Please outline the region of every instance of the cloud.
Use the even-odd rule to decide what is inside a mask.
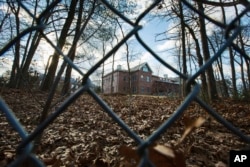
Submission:
[[[136,12],[141,13],[152,4],[152,0],[136,0],[132,1],[134,2],[138,5],[136,11]]]
[[[171,49],[176,48],[176,44],[178,44],[178,41],[172,40],[167,40],[161,44],[156,45],[156,51],[159,52],[165,51]]]

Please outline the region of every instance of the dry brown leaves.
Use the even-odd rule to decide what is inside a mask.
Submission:
[[[45,132],[37,154],[40,159],[42,159],[46,166],[54,167],[65,166],[108,167],[122,167],[137,166],[139,159],[136,149],[136,144],[89,96],[84,95],[68,108],[68,110],[58,117],[55,122],[48,127]],[[206,121],[208,117],[206,113],[202,108],[195,104],[191,104],[182,117],[169,128],[154,145],[150,146],[149,151],[150,160],[158,166],[162,166],[177,167],[185,165],[189,167],[202,166],[217,166],[226,165],[229,150],[243,147],[244,143],[240,142],[239,138],[235,136],[214,120]],[[107,103],[126,124],[138,134],[142,139],[146,139],[150,135],[170,116],[181,103],[181,100],[153,97],[147,97],[139,96],[135,97],[123,96],[102,96]],[[4,98],[26,129],[30,132],[37,126],[37,121],[42,110],[41,106],[46,99],[47,95],[40,92],[31,93],[19,90],[5,90],[0,94]],[[243,131],[249,134],[250,109],[248,103],[229,100],[224,100],[211,105],[227,119],[231,121]],[[15,156],[15,149],[20,142],[20,138],[14,130],[9,126],[5,118],[0,112],[0,165],[3,166],[11,162]]]
[[[149,154],[148,158],[155,166],[160,167],[184,167],[186,166],[185,162],[185,158],[183,152],[179,150],[180,151],[173,149],[173,148],[162,145],[153,145],[148,148]],[[134,167],[138,166],[140,162],[140,158],[136,150],[126,146],[121,146],[119,149],[121,156],[125,157],[125,159],[121,161],[122,166],[127,167]]]

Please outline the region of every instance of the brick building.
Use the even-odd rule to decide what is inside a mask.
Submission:
[[[157,95],[178,95],[179,93],[179,82],[175,80],[171,80],[166,77],[162,78],[158,76],[152,75],[152,71],[148,63],[143,63],[130,69],[130,76],[128,70],[123,70],[119,64],[117,68],[117,69],[103,77],[103,93],[109,94],[110,93],[117,93],[128,94],[130,90],[132,94],[136,94]],[[130,85],[129,83],[129,75],[130,77],[131,83]],[[112,82],[113,79],[113,84]]]

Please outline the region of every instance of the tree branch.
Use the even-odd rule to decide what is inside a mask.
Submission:
[[[246,0],[238,0],[231,2],[227,2],[223,3],[219,2],[206,1],[202,1],[203,5],[204,4],[215,6],[228,7],[233,6],[239,4],[241,4],[245,6],[249,5],[249,2]],[[193,0],[196,2],[200,2],[200,0]]]

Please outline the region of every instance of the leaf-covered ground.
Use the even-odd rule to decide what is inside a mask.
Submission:
[[[75,102],[46,129],[37,153],[38,157],[43,160],[45,166],[57,167],[61,166],[98,167],[112,166],[116,167],[123,166],[134,166],[133,162],[127,162],[128,159],[121,156],[131,156],[118,150],[122,147],[133,148],[137,145],[125,132],[122,128],[117,125],[99,106],[91,97],[85,94]],[[180,150],[185,157],[185,162],[188,167],[203,166],[219,166],[218,164],[223,162],[224,167],[228,160],[229,154],[229,150],[237,150],[246,147],[246,143],[241,142],[240,139],[214,120],[213,118],[209,118],[208,114],[196,103],[192,103],[184,113],[184,115],[176,122],[158,139],[156,143],[161,146],[166,146]],[[182,100],[155,97],[139,96],[131,96],[114,95],[112,96],[101,96],[124,122],[142,138],[145,139],[157,129],[176,109],[182,102]],[[24,126],[28,132],[32,132],[37,125],[42,108],[47,97],[47,94],[40,92],[31,92],[13,89],[1,89],[0,94],[16,115],[19,120]],[[244,102],[229,100],[221,100],[210,105],[222,115],[247,134],[250,134],[250,107],[249,102]],[[3,114],[0,112],[0,166],[5,166],[11,162],[15,157],[15,150],[21,139],[13,129],[7,122]],[[196,128],[180,142],[184,132],[200,117],[206,119],[206,122]],[[55,111],[60,104],[59,102],[57,106],[53,107],[51,112]],[[59,95],[53,102],[60,101]]]

